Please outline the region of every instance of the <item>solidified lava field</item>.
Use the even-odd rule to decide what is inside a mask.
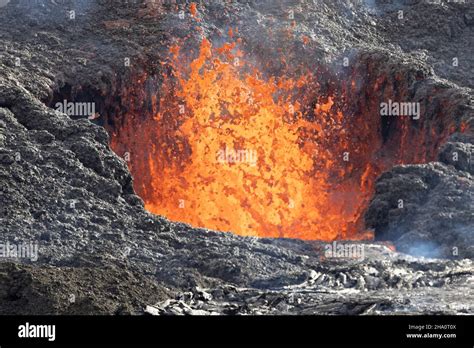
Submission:
[[[474,9],[472,2],[325,0],[244,1],[61,0],[3,0],[0,9],[0,314],[151,314],[155,315],[404,314],[473,314],[474,297],[474,133],[473,85]]]

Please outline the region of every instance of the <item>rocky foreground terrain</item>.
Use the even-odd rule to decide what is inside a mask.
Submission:
[[[0,314],[408,314],[432,313],[460,314],[473,313],[474,241],[473,90],[474,11],[472,2],[435,4],[419,0],[390,2],[345,0],[332,1],[252,1],[214,2],[200,11],[197,22],[183,1],[184,19],[158,1],[124,1],[121,7],[111,0],[82,1],[12,0],[0,8],[0,243],[39,244],[38,259],[1,258],[0,263]],[[124,160],[111,151],[107,132],[98,121],[70,118],[50,106],[58,97],[87,96],[105,108],[140,69],[159,69],[158,58],[163,57],[172,38],[187,36],[197,24],[203,30],[194,32],[196,42],[202,33],[211,35],[226,25],[238,25],[249,49],[265,52],[283,45],[278,34],[262,39],[263,31],[277,31],[288,24],[283,20],[293,8],[297,30],[308,34],[313,43],[309,50],[300,44],[285,48],[300,61],[323,63],[337,70],[336,60],[348,50],[363,70],[372,64],[367,58],[385,63],[385,70],[416,75],[422,82],[409,92],[432,96],[433,109],[445,111],[463,131],[454,131],[437,149],[437,162],[396,166],[381,175],[366,215],[367,227],[374,229],[378,242],[359,242],[364,251],[361,257],[326,257],[324,243],[284,239],[256,239],[190,227],[146,212],[141,199],[133,192],[133,180]],[[400,197],[410,204],[407,209],[396,209]],[[131,58],[132,68],[123,65],[125,56]],[[400,26],[399,11],[404,11],[404,23]],[[392,241],[398,252],[382,240]],[[451,65],[454,54],[460,65]]]

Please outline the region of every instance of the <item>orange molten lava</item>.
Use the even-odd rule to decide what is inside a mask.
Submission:
[[[336,106],[332,96],[314,101],[313,118],[304,117],[301,100],[301,90],[310,84],[311,76],[306,74],[298,78],[264,78],[258,70],[243,61],[245,57],[235,42],[225,44],[221,47],[213,48],[210,42],[204,39],[197,56],[186,64],[186,57],[178,46],[170,48],[172,73],[165,74],[157,113],[154,119],[142,122],[138,134],[142,137],[140,147],[148,149],[140,159],[136,154],[130,165],[136,181],[135,189],[144,198],[147,210],[174,220],[186,222],[195,226],[253,236],[332,240],[336,238],[372,238],[371,233],[361,231],[361,213],[372,190],[374,168],[369,165],[351,178],[344,180],[349,167],[343,157],[349,141],[343,126],[344,115]]]

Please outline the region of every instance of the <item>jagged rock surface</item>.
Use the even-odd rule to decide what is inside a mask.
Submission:
[[[468,171],[457,171],[454,166],[448,166],[442,163],[433,162],[425,165],[412,165],[398,166],[383,174],[376,183],[376,193],[366,214],[366,221],[369,227],[373,227],[377,232],[378,237],[382,239],[393,240],[398,249],[407,253],[433,257],[474,257],[474,208],[473,204],[474,190],[473,178]],[[457,148],[450,142],[440,154],[441,158],[447,154],[444,152]],[[466,163],[457,165],[464,168]]]
[[[130,74],[123,64],[123,57],[131,57],[135,67],[161,56],[172,38],[188,33],[194,22],[188,15],[182,22],[175,14],[166,17],[164,7],[144,1],[119,7],[112,1],[40,1],[35,3],[13,0],[0,13],[0,235],[3,242],[17,243],[34,241],[39,243],[39,258],[35,263],[24,260],[14,264],[7,260],[0,262],[0,314],[142,313],[148,304],[152,312],[162,314],[267,314],[290,313],[370,314],[402,312],[409,313],[471,313],[471,294],[473,269],[471,260],[426,260],[399,255],[375,244],[367,246],[368,252],[363,262],[324,259],[321,246],[301,241],[242,238],[234,235],[193,228],[146,213],[141,200],[132,190],[132,178],[124,162],[108,148],[108,136],[103,128],[87,120],[73,120],[47,106],[58,92],[81,93],[77,87],[91,90],[91,96],[99,103],[120,91]],[[227,7],[218,3],[206,8],[202,24],[206,33],[218,31],[223,18],[229,26],[252,22],[260,24],[242,27],[249,48],[267,50],[279,46],[278,36],[262,48],[256,34],[265,26],[271,31],[294,7],[297,28],[315,39],[314,52],[308,56],[302,43],[284,48],[298,58],[328,62],[339,57],[344,50],[356,48],[361,65],[365,64],[364,56],[387,57],[406,66],[416,66],[427,76],[433,61],[449,60],[449,51],[465,45],[472,36],[472,27],[462,4],[449,4],[450,13],[468,20],[451,33],[463,38],[446,40],[446,51],[431,45],[421,58],[409,45],[394,46],[391,18],[397,13],[379,4],[376,16],[356,1],[291,1],[250,4],[237,1]],[[459,245],[459,258],[472,256],[472,166],[467,154],[472,154],[472,139],[463,134],[451,139],[440,154],[440,163],[397,167],[380,177],[376,195],[368,214],[368,222],[379,234],[388,235],[395,229],[404,228],[403,235],[393,238],[401,250],[410,251],[410,242],[432,238],[441,246]],[[461,72],[439,66],[443,76],[467,88],[462,90],[450,82],[448,94],[455,101],[472,95],[471,66],[462,65]],[[422,2],[403,5],[428,19],[435,9]],[[400,197],[404,197],[407,208],[401,212],[392,206]],[[449,162],[453,147],[460,151],[460,161]],[[76,22],[69,21],[67,12],[76,9]],[[473,127],[467,111],[463,119]],[[418,202],[420,192],[426,201]]]

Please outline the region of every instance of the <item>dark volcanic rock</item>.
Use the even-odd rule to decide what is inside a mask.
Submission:
[[[469,142],[452,142],[450,141],[443,145],[440,151],[439,156],[439,160],[444,163],[454,166],[457,170],[469,172],[470,174],[474,174],[474,165],[473,161],[474,157],[474,145]]]
[[[160,77],[160,63],[170,43],[193,32],[192,41],[201,41],[196,21],[186,12],[185,18],[159,2],[131,1],[120,7],[112,0],[83,1],[11,1],[0,13],[0,243],[39,244],[38,259],[25,258],[0,260],[0,314],[109,314],[142,313],[146,305],[155,306],[149,311],[167,314],[315,314],[423,313],[472,313],[472,260],[426,260],[389,251],[383,244],[366,243],[364,260],[325,258],[322,244],[293,240],[256,239],[192,228],[145,212],[141,199],[133,193],[132,177],[124,161],[109,149],[107,132],[95,121],[74,119],[49,107],[58,98],[93,100],[104,112],[121,114],[127,107],[145,108],[144,103],[133,106],[124,90],[146,67]],[[407,90],[425,103],[432,117],[444,112],[458,126],[465,122],[467,131],[452,137],[440,150],[439,162],[396,167],[379,178],[376,194],[367,213],[367,222],[379,238],[393,239],[400,250],[416,254],[461,258],[473,257],[473,224],[472,131],[473,121],[466,100],[472,97],[472,61],[466,53],[473,28],[465,4],[446,4],[449,14],[442,28],[424,28],[425,21],[434,26],[440,15],[438,8],[425,1],[408,2],[403,9],[420,20],[402,27],[394,24],[397,8],[389,5],[360,6],[360,1],[254,1],[213,2],[200,11],[202,34],[220,36],[232,25],[241,28],[246,50],[258,52],[270,63],[269,72],[284,68],[271,52],[280,47],[290,61],[316,66],[327,63],[328,70],[341,71],[341,57],[348,55],[366,83],[348,103],[373,105],[358,110],[375,111],[378,101],[368,99],[380,74],[384,78],[379,97],[384,99],[392,92],[402,96]],[[452,53],[460,51],[460,70],[444,67]],[[422,34],[427,48],[423,52],[413,39]],[[298,35],[288,42],[286,35],[290,25]],[[76,10],[76,21],[68,18],[69,9]],[[309,47],[302,42],[303,35],[312,38]],[[440,81],[438,74],[466,88],[461,88],[450,81]],[[294,25],[288,17],[288,10],[294,10]],[[124,66],[124,58],[131,58],[131,68]],[[439,146],[435,139],[428,139],[430,147]],[[408,42],[395,43],[407,36]],[[149,93],[143,88],[136,93]]]
[[[457,258],[474,257],[474,208],[473,204],[474,190],[474,180],[468,171],[459,171],[453,166],[448,166],[442,163],[433,162],[425,165],[414,165],[398,166],[381,176],[376,183],[376,192],[366,214],[366,221],[368,226],[374,228],[378,239],[394,241],[398,249],[411,254],[434,257],[452,257]],[[448,143],[440,156],[445,158],[447,149],[457,149],[456,145]],[[457,167],[468,169],[466,162]],[[461,150],[470,148],[466,145],[459,145]]]
[[[147,278],[128,270],[126,265],[109,263],[104,266],[97,262],[92,266],[72,267],[34,267],[9,263],[0,263],[0,270],[0,315],[9,315],[13,314],[26,315],[34,313],[40,313],[50,315],[67,314],[71,315],[112,314],[136,314],[143,313],[143,308],[151,299],[162,300],[169,296],[169,291]]]

